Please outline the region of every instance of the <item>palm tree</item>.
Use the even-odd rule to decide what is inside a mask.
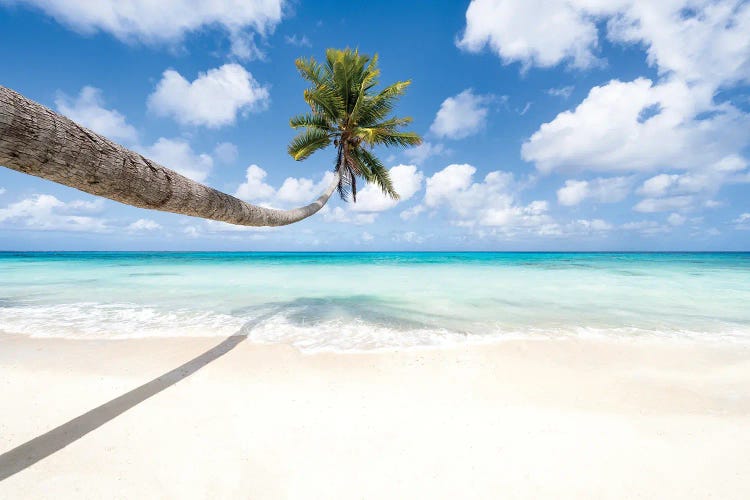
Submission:
[[[246,226],[281,226],[300,221],[318,212],[326,203],[339,184],[336,178],[318,199],[305,206],[289,210],[280,210],[253,205],[188,178],[114,142],[7,88],[0,86],[0,164],[14,170],[36,176],[132,206],[181,214]]]
[[[319,85],[304,94],[314,113],[291,121],[309,129],[294,141],[295,158],[302,159],[334,140],[340,151],[334,180],[319,198],[306,206],[285,210],[256,206],[197,182],[142,156],[5,87],[0,86],[0,165],[133,206],[181,214],[246,226],[283,226],[305,219],[319,211],[337,188],[343,195],[349,185],[356,196],[355,176],[360,175],[379,185],[392,196],[396,196],[386,170],[373,154],[360,145],[391,144],[407,145],[419,143],[419,138],[412,134],[397,132],[396,128],[408,122],[404,119],[381,120],[390,110],[396,97],[402,93],[408,82],[397,83],[371,98],[367,93],[375,83],[377,72],[374,59],[365,69],[367,58],[350,51],[329,51],[330,70],[319,70],[313,60],[309,62],[310,71],[302,74],[314,77],[317,70]],[[327,141],[321,140],[320,132],[326,133]],[[330,117],[348,121],[331,122]],[[330,111],[322,112],[324,106],[330,107]]]
[[[330,49],[326,50],[326,62],[322,64],[313,59],[297,58],[296,65],[300,74],[313,85],[304,91],[304,98],[311,109],[310,113],[297,116],[290,120],[290,127],[306,129],[292,140],[288,148],[289,154],[296,160],[304,160],[316,151],[328,147],[332,142],[336,149],[336,161],[334,169],[338,179],[338,191],[343,200],[349,193],[356,203],[358,177],[377,185],[385,194],[397,200],[399,196],[394,188],[387,169],[371,150],[378,145],[407,147],[421,144],[422,140],[416,133],[399,130],[413,120],[409,118],[388,117],[399,97],[403,95],[411,81],[400,81],[386,87],[377,93],[372,92],[378,82],[379,70],[377,66],[378,56],[370,57],[348,48],[344,50]]]

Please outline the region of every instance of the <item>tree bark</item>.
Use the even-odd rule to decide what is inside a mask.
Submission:
[[[281,210],[256,206],[192,180],[146,158],[5,87],[0,86],[0,165],[75,188],[85,192],[137,207],[164,211],[248,226],[281,226],[300,221],[318,212],[329,199],[338,184],[338,174],[323,194],[309,205],[289,210]]]

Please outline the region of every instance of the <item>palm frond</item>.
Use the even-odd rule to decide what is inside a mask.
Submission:
[[[333,128],[332,125],[325,115],[314,113],[309,113],[307,114],[298,115],[290,119],[290,126],[295,129],[300,128],[316,128],[328,132],[332,132]]]
[[[303,78],[309,81],[316,86],[322,85],[324,83],[323,74],[323,70],[320,64],[316,62],[313,58],[307,59],[299,58],[295,61],[295,65]]]
[[[320,149],[327,147],[331,141],[330,135],[316,128],[309,128],[294,138],[288,148],[288,152],[295,160],[299,161],[308,158],[311,154]]]
[[[338,121],[344,114],[344,105],[334,88],[327,85],[323,85],[310,89],[306,89],[303,94],[305,100],[315,113],[326,115],[331,121]]]
[[[422,142],[421,136],[413,132],[401,132],[389,127],[359,127],[357,130],[360,137],[370,146],[380,145],[402,147],[419,146]]]
[[[395,200],[401,199],[399,195],[395,190],[388,170],[377,157],[365,148],[360,148],[357,152],[358,159],[366,166],[364,177],[367,181],[376,185],[382,190],[384,194]]]

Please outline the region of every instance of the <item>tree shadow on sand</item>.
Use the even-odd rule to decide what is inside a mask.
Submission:
[[[0,455],[0,482],[44,459],[105,424],[137,405],[193,374],[205,366],[234,349],[237,345],[246,340],[252,327],[274,315],[274,311],[253,320],[243,326],[241,330],[207,351],[166,373],[67,422]]]

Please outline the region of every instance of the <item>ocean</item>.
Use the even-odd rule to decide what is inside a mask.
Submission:
[[[750,341],[750,253],[210,253],[120,252],[42,253],[0,252],[0,332],[32,336],[95,339],[248,335],[251,341],[291,344],[304,351],[352,351],[425,347],[468,342],[490,342],[521,338],[538,339],[598,336],[632,339],[673,340],[746,343]]]

